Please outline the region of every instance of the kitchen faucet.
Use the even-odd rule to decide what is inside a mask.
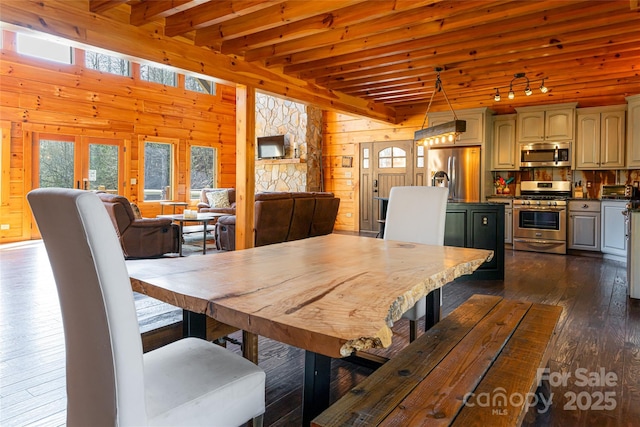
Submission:
[[[442,178],[446,178],[446,182],[451,182],[447,173],[443,171],[436,171],[432,178],[432,186],[436,187],[436,183],[437,179]]]

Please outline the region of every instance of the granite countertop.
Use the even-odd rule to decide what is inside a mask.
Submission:
[[[511,199],[515,198],[515,196],[511,194],[506,194],[508,195],[502,194],[498,194],[494,195],[490,195],[486,196],[487,199],[492,198]]]

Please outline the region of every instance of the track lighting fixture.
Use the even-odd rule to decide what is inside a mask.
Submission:
[[[525,96],[532,96],[533,92],[530,85],[530,78],[526,77],[525,73],[516,73],[511,81],[509,86],[508,99],[513,100],[515,97],[515,93],[513,87],[515,82],[516,86],[519,83],[515,81],[521,79],[526,79],[526,85],[524,91]],[[544,84],[544,79],[543,77],[539,88],[540,92],[544,94],[548,92],[548,88]],[[495,102],[500,102],[501,98],[499,91],[500,88],[498,87],[495,92],[494,99]]]

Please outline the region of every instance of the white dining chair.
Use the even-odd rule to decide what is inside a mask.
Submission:
[[[31,191],[27,197],[46,248],[57,287],[63,322],[66,354],[67,426],[239,426],[253,419],[254,425],[261,426],[265,405],[265,373],[261,368],[226,349],[201,339],[185,338],[143,355],[141,339],[130,281],[122,251],[113,226],[101,201],[94,193],[79,190],[44,188]]]
[[[443,245],[444,241],[448,189],[443,187],[407,186],[391,188],[387,207],[385,228],[383,239],[434,245]],[[417,337],[417,321],[426,314],[426,297],[423,297],[401,316],[410,320],[410,342]]]

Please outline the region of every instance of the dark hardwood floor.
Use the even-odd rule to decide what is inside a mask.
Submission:
[[[619,263],[591,257],[550,255],[506,250],[506,273],[504,281],[481,281],[459,280],[444,287],[443,315],[447,314],[474,293],[502,295],[507,298],[561,305],[564,309],[550,366],[554,380],[562,373],[571,377],[551,385],[552,407],[539,415],[533,407],[524,422],[528,426],[640,426],[640,301],[628,299],[625,266]],[[56,426],[65,424],[65,374],[64,341],[56,292],[45,251],[40,241],[0,246],[0,426]],[[259,344],[259,364],[267,373],[267,407],[265,426],[296,426],[301,424],[300,410],[304,352],[299,349],[261,338]],[[179,317],[179,312],[166,305],[145,297],[136,296],[141,331],[153,329]],[[335,359],[333,363],[332,400],[337,399],[369,374],[372,370]],[[407,344],[408,323],[400,320],[394,328],[394,345],[380,354],[389,356]],[[608,374],[609,385],[583,384],[586,373],[597,379],[603,374]],[[228,350],[240,352],[239,346],[229,343]],[[241,340],[241,334],[233,334],[232,338]],[[214,252],[205,256],[215,257]]]

